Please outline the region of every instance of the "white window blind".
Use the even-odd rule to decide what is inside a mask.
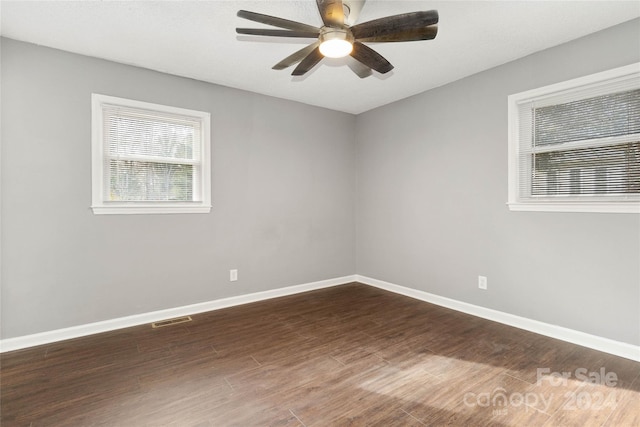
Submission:
[[[640,73],[638,64],[632,66],[516,95],[510,96],[510,208],[518,210],[552,210],[618,212],[640,212]]]
[[[94,196],[93,205],[95,213],[155,213],[206,212],[210,206],[208,153],[209,117],[206,113],[94,94]]]

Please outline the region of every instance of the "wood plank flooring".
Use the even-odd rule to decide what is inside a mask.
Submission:
[[[438,426],[640,426],[640,363],[603,353],[470,316],[356,283],[197,315],[192,322],[156,329],[146,325],[3,354],[0,361],[1,426],[270,426]]]

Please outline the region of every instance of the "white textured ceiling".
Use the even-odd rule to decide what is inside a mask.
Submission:
[[[239,8],[320,26],[321,22],[314,0],[292,1],[53,1],[3,1],[0,5],[2,36],[205,81],[356,114],[403,98],[640,16],[640,1],[434,1],[368,0],[360,12],[358,22],[406,12],[436,9],[440,14],[439,34],[433,41],[369,44],[396,67],[391,73],[360,79],[345,65],[345,59],[326,59],[303,77],[291,77],[291,69],[276,71],[270,69],[274,64],[314,40],[238,36],[234,27],[258,28],[262,25],[235,17]]]

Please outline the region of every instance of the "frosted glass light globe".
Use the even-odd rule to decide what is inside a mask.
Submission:
[[[331,58],[340,58],[348,55],[352,52],[354,39],[351,33],[348,29],[324,27],[319,39],[321,43],[319,47],[320,52],[323,56]]]
[[[333,58],[339,58],[344,57],[350,54],[354,46],[349,41],[342,39],[332,39],[330,40],[326,40],[322,42],[319,48],[320,52],[326,57]]]

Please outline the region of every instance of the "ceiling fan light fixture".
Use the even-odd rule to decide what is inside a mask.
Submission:
[[[334,29],[332,28],[320,34],[320,44],[319,49],[323,56],[331,58],[340,58],[349,55],[353,49],[353,36],[347,31],[343,29]]]
[[[278,71],[297,64],[291,75],[302,76],[318,64],[324,57],[339,58],[349,55],[356,61],[349,61],[348,65],[358,77],[363,78],[370,76],[373,70],[381,74],[389,73],[394,67],[391,63],[365,43],[400,42],[431,40],[436,37],[439,18],[437,10],[411,12],[398,14],[372,20],[354,25],[355,19],[350,19],[350,5],[354,5],[358,13],[365,0],[315,0],[324,26],[318,27],[282,18],[239,9],[237,16],[244,19],[275,27],[278,29],[260,28],[236,28],[237,34],[279,37],[308,38],[317,40],[288,56],[272,67]]]

